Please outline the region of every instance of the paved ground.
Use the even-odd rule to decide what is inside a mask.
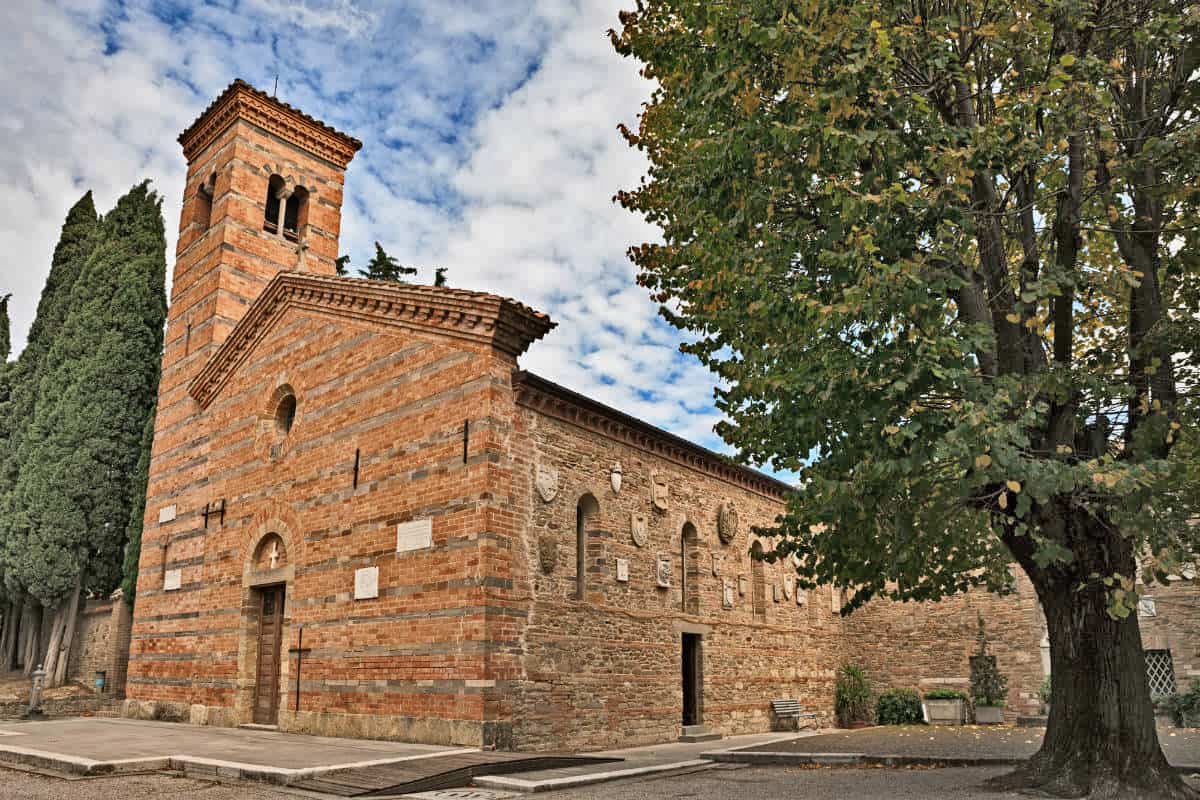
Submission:
[[[989,756],[1011,758],[1025,758],[1036,752],[1041,743],[1043,729],[1002,726],[880,726],[852,731],[839,731],[747,748],[749,752],[760,751],[811,753],[859,753],[871,755],[885,755],[976,758]],[[1169,761],[1175,764],[1200,765],[1200,729],[1181,729],[1161,727],[1159,731],[1160,743]]]
[[[981,787],[986,779],[1005,770],[972,768],[920,770],[757,767],[717,769],[679,776],[601,784],[580,789],[531,796],[555,800],[667,800],[675,798],[702,798],[706,800],[792,800],[797,797],[806,800],[941,800],[1026,800],[1022,795],[990,793]],[[250,785],[226,785],[159,774],[67,780],[0,768],[0,797],[13,800],[159,800],[166,797],[185,797],[189,800],[296,800],[296,794]],[[510,794],[457,790],[453,793],[426,793],[422,798],[511,798]]]
[[[275,732],[196,726],[186,724],[99,718],[69,718],[39,722],[16,722],[0,724],[0,746],[52,752],[99,761],[150,758],[183,755],[224,761],[293,769],[325,766],[448,751],[455,749],[428,745],[305,736]]]

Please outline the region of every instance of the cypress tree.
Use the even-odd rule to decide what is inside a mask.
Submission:
[[[122,588],[125,601],[132,605],[135,596],[143,528],[146,496],[155,420],[155,408],[152,407],[145,424],[142,435],[141,449],[135,475],[134,498],[129,510],[129,518],[126,530],[126,542],[124,557]]]
[[[359,274],[368,279],[398,282],[406,282],[405,277],[417,274],[417,269],[409,267],[405,267],[384,251],[380,243],[376,240],[375,244],[376,254],[368,264],[366,270],[359,270]]]
[[[108,593],[121,578],[121,551],[132,505],[136,498],[135,472],[145,425],[156,395],[165,313],[165,240],[160,198],[144,183],[134,187],[102,221],[100,239],[71,292],[69,313],[48,354],[45,372],[40,381],[33,420],[18,457],[22,466],[14,489],[14,510],[6,552],[10,559],[8,582],[17,582],[46,606],[58,605],[78,588]]]
[[[25,588],[9,573],[14,550],[19,550],[19,542],[10,541],[10,532],[15,514],[12,492],[21,467],[19,454],[35,410],[38,384],[45,370],[46,357],[68,314],[71,294],[84,265],[96,245],[99,223],[91,192],[87,191],[69,210],[64,221],[25,347],[18,358],[5,369],[0,392],[8,396],[0,398],[0,575],[3,579],[0,589],[16,602]]]
[[[0,369],[4,369],[9,356],[11,352],[11,338],[10,321],[8,309],[8,303],[12,295],[7,294],[0,298]]]

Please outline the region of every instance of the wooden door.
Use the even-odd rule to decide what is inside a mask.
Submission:
[[[280,656],[284,600],[284,586],[274,586],[259,590],[261,604],[259,617],[257,667],[253,719],[258,724],[276,724],[280,693]]]

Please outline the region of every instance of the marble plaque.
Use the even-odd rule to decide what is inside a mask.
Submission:
[[[163,591],[175,591],[181,589],[181,569],[177,568],[164,571]]]
[[[727,579],[723,581],[722,604],[724,609],[732,609],[734,605],[735,586],[732,580]]]
[[[717,553],[712,553],[712,559],[711,570],[713,576],[721,576],[721,566],[723,558],[723,554]]]
[[[159,513],[158,520],[160,524],[170,522],[175,520],[177,516],[177,506],[173,504],[171,505],[160,508]]]
[[[617,558],[616,561],[616,579],[618,582],[627,583],[629,580],[629,560]]]
[[[795,589],[795,599],[797,605],[803,605],[806,601],[806,591],[797,585]]]
[[[667,588],[671,586],[672,568],[672,562],[670,556],[661,556],[657,558],[656,573],[657,586],[661,588]]]
[[[378,567],[366,567],[355,570],[354,600],[379,598],[378,584]]]
[[[737,580],[738,584],[738,596],[746,596],[748,582],[745,575],[739,575]]]
[[[396,550],[398,553],[424,549],[432,547],[432,519],[422,519],[406,523],[397,524]]]

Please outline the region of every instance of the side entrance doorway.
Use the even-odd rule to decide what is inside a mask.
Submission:
[[[702,638],[700,634],[692,633],[682,633],[681,663],[683,698],[682,725],[687,726],[702,725]]]
[[[257,665],[253,707],[253,721],[258,724],[273,725],[277,723],[280,693],[280,660],[285,592],[283,584],[257,589],[260,601],[257,643]]]

